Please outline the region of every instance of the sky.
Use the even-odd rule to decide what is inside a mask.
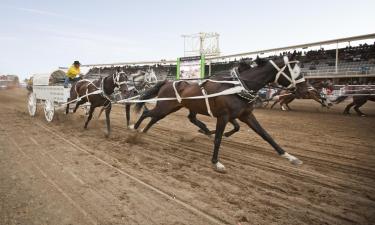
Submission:
[[[69,66],[75,59],[84,64],[121,62],[147,60],[174,59],[184,55],[183,39],[180,35],[202,32],[216,32],[220,34],[220,49],[223,54],[237,53],[344,37],[375,33],[375,0],[316,0],[312,1],[296,0],[267,0],[263,1],[241,0],[156,0],[152,1],[140,0],[62,0],[0,0],[0,74],[18,74],[22,79],[38,72],[49,72],[61,66]]]

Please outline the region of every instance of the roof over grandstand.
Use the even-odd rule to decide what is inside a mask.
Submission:
[[[366,40],[371,39],[375,39],[375,33],[348,37],[320,41],[308,43],[288,46],[275,48],[259,50],[252,51],[240,53],[213,57],[207,57],[207,60],[224,59],[229,58],[242,57],[259,54],[274,52],[291,50],[311,47],[318,46],[333,44],[337,44],[347,42]],[[172,64],[176,63],[176,60],[157,60],[153,61],[146,61],[124,62],[111,63],[95,64],[87,64],[82,66],[92,67],[93,66],[109,66],[132,65],[138,65],[161,64]]]

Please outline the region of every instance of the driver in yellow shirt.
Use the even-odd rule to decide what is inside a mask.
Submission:
[[[73,65],[69,68],[66,74],[66,77],[64,83],[64,87],[67,88],[68,88],[69,83],[73,83],[81,79],[80,74],[80,65],[81,65],[79,61],[74,61]]]

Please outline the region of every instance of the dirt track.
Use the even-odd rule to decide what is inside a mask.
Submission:
[[[323,110],[315,103],[306,100],[293,103],[294,112],[282,112],[278,110],[256,110],[256,116],[281,146],[305,162],[302,166],[295,167],[277,155],[270,146],[242,124],[241,131],[223,142],[220,154],[222,162],[228,170],[228,174],[218,174],[211,169],[212,140],[196,132],[196,128],[186,120],[187,111],[180,111],[156,124],[146,135],[125,129],[123,109],[115,108],[112,115],[113,132],[111,138],[105,139],[103,118],[92,120],[88,130],[83,130],[84,115],[65,115],[61,111],[50,125],[45,122],[41,108],[35,118],[29,117],[26,107],[26,92],[22,90],[0,91],[0,224],[187,224],[373,224],[375,220],[375,103],[368,103],[362,110],[370,115],[366,118],[340,115],[344,105],[338,105],[329,111]],[[213,129],[214,124],[212,119],[201,117]]]

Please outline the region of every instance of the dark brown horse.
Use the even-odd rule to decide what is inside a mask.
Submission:
[[[320,94],[318,90],[311,86],[310,87],[309,85],[307,94],[303,96],[298,96],[294,91],[288,90],[282,90],[279,92],[274,96],[273,95],[274,102],[271,107],[271,109],[278,103],[279,103],[282,110],[284,111],[291,110],[289,106],[290,103],[296,99],[312,99],[317,102],[323,107],[329,107],[330,105],[327,101],[327,99]],[[285,105],[286,107],[283,106]]]
[[[354,93],[358,95],[353,95],[353,99],[351,103],[346,106],[343,113],[344,115],[348,115],[350,114],[350,110],[354,105],[354,110],[355,110],[358,116],[366,116],[359,108],[363,106],[367,101],[371,101],[375,102],[375,97],[374,93],[369,90],[364,89]],[[332,101],[337,104],[341,103],[343,101],[349,97],[349,95],[345,95],[347,96],[339,96],[336,100]]]
[[[111,102],[111,96],[114,92],[117,87],[121,95],[126,96],[128,91],[126,82],[127,80],[126,74],[122,72],[117,72],[112,75],[107,76],[94,81],[85,80],[81,80],[75,83],[72,87],[70,91],[70,97],[67,102],[77,99],[76,105],[73,111],[75,113],[79,106],[87,102],[91,103],[88,116],[84,126],[85,129],[87,129],[88,123],[92,118],[95,108],[100,107],[104,107],[106,118],[107,131],[106,136],[110,136],[110,114],[112,105]],[[66,114],[70,113],[69,112],[69,103],[66,108]]]
[[[201,85],[184,81],[176,82],[164,81],[159,83],[149,90],[145,92],[141,99],[149,99],[156,96],[159,98],[171,98],[176,97],[176,92],[181,96],[182,101],[175,100],[163,101],[158,101],[155,107],[151,110],[144,111],[134,127],[136,130],[145,118],[151,117],[151,120],[143,130],[144,133],[155,123],[166,116],[184,107],[189,109],[193,113],[198,113],[204,115],[209,115],[207,104],[204,99],[186,99],[195,96],[202,96],[202,88],[209,94],[217,93],[233,87],[233,85],[207,81]],[[265,140],[283,157],[287,159],[294,164],[302,164],[300,160],[284,151],[260,125],[253,114],[253,105],[249,104],[249,100],[237,94],[231,94],[208,98],[209,106],[213,116],[217,118],[214,145],[214,152],[211,160],[216,171],[221,172],[225,171],[224,165],[220,163],[218,158],[221,141],[224,130],[228,122],[233,121],[238,118],[245,123]],[[256,59],[258,66],[241,72],[239,75],[240,80],[249,93],[255,93],[267,84],[273,82],[277,83],[285,87],[296,87],[296,93],[303,94],[307,92],[307,87],[296,61],[290,63],[288,57],[271,60]],[[136,109],[140,110],[145,103],[136,103]]]

